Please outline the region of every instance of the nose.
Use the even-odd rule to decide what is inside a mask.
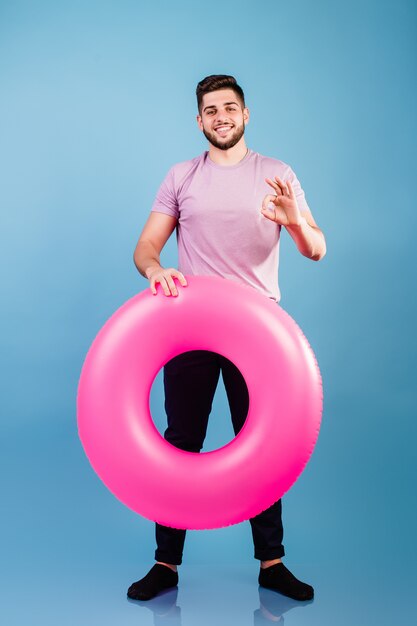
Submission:
[[[217,126],[220,123],[230,123],[225,112],[223,112],[219,111],[216,116],[216,120],[215,121]]]

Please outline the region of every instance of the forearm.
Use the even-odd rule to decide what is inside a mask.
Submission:
[[[299,225],[294,225],[286,227],[290,235],[294,241],[300,253],[313,260],[317,261],[323,258],[326,253],[326,245],[325,238],[322,232],[318,227],[310,225],[304,217],[302,217]]]
[[[142,241],[139,241],[134,252],[134,262],[138,270],[144,278],[149,278],[149,273],[156,269],[161,268],[159,253],[151,242],[146,240]]]

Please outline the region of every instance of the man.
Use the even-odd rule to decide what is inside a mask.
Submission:
[[[161,186],[134,253],[134,261],[140,273],[148,279],[153,294],[157,296],[157,284],[167,297],[177,297],[179,289],[187,286],[185,275],[216,275],[250,285],[268,297],[279,302],[278,273],[279,238],[282,225],[286,228],[301,254],[313,260],[320,260],[326,253],[325,240],[312,215],[299,182],[291,168],[281,161],[260,155],[246,147],[244,133],[249,116],[242,89],[232,76],[214,75],[205,78],[197,85],[198,125],[209,142],[209,150],[198,157],[178,164],[171,168]],[[230,361],[214,353],[202,351],[192,351],[172,359],[164,368],[165,405],[169,425],[164,436],[173,446],[197,453],[202,448],[212,401],[219,377],[222,373],[230,407],[235,434],[242,428],[248,409],[248,392],[242,375]],[[314,594],[313,588],[295,578],[282,562],[284,555],[280,500],[250,521],[255,549],[255,558],[260,560],[259,584],[298,600],[310,600]],[[156,524],[156,563],[144,578],[132,584],[128,591],[129,598],[145,600],[178,583],[177,565],[181,564],[186,530],[169,528]],[[161,267],[160,254],[173,230],[177,229],[179,269]]]

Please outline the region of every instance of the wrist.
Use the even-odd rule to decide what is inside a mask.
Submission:
[[[151,265],[147,267],[144,271],[144,275],[148,280],[152,277],[151,276],[155,271],[156,270],[161,269],[161,267],[158,263],[158,265]]]
[[[299,221],[295,223],[289,224],[288,227],[292,229],[300,231],[301,230],[308,224],[306,219],[302,216],[300,216]]]

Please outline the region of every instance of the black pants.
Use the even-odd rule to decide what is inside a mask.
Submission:
[[[239,432],[243,425],[247,416],[249,401],[247,386],[239,370],[227,359],[215,353],[199,350],[181,354],[167,363],[164,370],[165,408],[167,414],[168,426],[164,434],[166,440],[176,447],[191,452],[200,452],[203,446],[214,395],[221,371],[229,403],[233,427],[235,434]],[[283,557],[284,549],[282,544],[283,530],[281,515],[281,499],[269,508],[250,520],[255,550],[254,557],[260,560],[268,560]],[[156,536],[157,548],[155,554],[155,560],[173,564],[181,564],[186,531],[163,526],[156,523]]]

